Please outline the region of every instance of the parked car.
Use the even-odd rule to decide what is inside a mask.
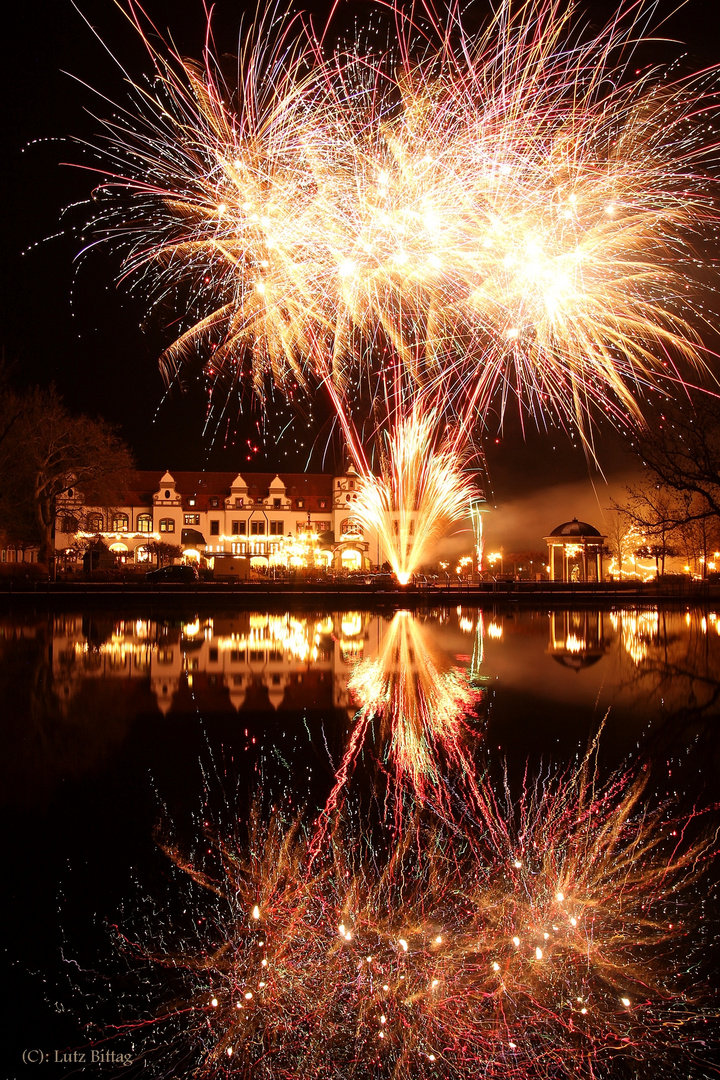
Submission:
[[[178,564],[176,565],[167,565],[146,573],[146,580],[151,583],[173,582],[180,583],[189,583],[198,581],[198,570],[193,564]]]

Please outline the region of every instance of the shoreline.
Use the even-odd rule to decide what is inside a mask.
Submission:
[[[480,606],[497,603],[563,607],[628,604],[643,606],[655,604],[701,606],[720,602],[720,583],[691,581],[683,578],[676,581],[578,583],[511,581],[409,585],[385,584],[381,587],[352,582],[239,583],[211,582],[152,585],[134,582],[3,582],[0,586],[0,607],[42,602],[55,606],[120,601],[157,604],[198,602],[204,604],[291,604],[347,602],[375,607],[431,607],[451,603]]]

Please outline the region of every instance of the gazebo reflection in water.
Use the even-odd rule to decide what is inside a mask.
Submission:
[[[606,638],[604,619],[604,613],[600,610],[553,610],[549,616],[549,637],[548,652],[558,663],[577,671],[594,665],[606,652],[612,632],[611,627]]]

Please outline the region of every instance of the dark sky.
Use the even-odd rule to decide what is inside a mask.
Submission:
[[[86,199],[93,185],[87,173],[62,163],[82,160],[73,138],[93,137],[99,127],[90,114],[108,115],[111,107],[97,98],[84,82],[115,102],[124,99],[122,76],[69,0],[42,0],[13,6],[14,32],[6,41],[3,63],[5,81],[2,186],[2,289],[0,297],[0,341],[9,360],[17,362],[17,380],[27,383],[56,383],[71,409],[104,416],[120,426],[142,467],[179,468],[262,468],[263,444],[258,434],[259,412],[247,409],[240,422],[211,436],[203,433],[206,403],[199,386],[187,393],[166,395],[156,360],[169,339],[162,327],[147,323],[143,304],[117,285],[118,262],[109,251],[77,264],[78,239],[63,224],[82,220],[83,209],[62,210]],[[497,444],[491,438],[488,453],[495,500],[505,513],[506,529],[498,531],[497,540],[519,545],[525,527],[511,528],[511,521],[537,512],[540,535],[559,521],[575,515],[596,520],[631,464],[622,440],[601,425],[597,445],[601,465],[613,483],[611,493],[562,432],[522,434],[512,414]],[[77,0],[81,11],[134,77],[148,68],[147,55],[112,0]],[[720,60],[715,0],[693,0],[669,22],[667,30],[686,41],[696,67]],[[185,55],[198,56],[204,41],[205,16],[201,0],[147,0],[145,7],[161,30],[170,29],[178,49]],[[217,0],[214,17],[215,40],[220,52],[235,53],[242,5],[235,0]],[[296,461],[287,460],[286,468],[304,468],[313,437],[299,420],[292,429],[298,445]],[[340,21],[363,20],[373,5],[349,1],[341,7]],[[616,5],[580,4],[590,19],[599,24]],[[656,55],[677,56],[679,45],[657,46]],[[323,467],[320,450],[311,457],[311,468]]]

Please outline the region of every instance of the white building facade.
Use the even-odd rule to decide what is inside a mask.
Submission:
[[[131,474],[129,489],[121,506],[99,507],[79,489],[72,489],[58,503],[55,536],[56,555],[72,566],[99,539],[119,562],[148,569],[156,562],[158,543],[180,548],[182,560],[226,566],[232,557],[248,559],[253,567],[320,567],[341,571],[365,570],[381,561],[377,537],[368,534],[353,514],[358,477],[352,465],[344,475],[205,472],[137,471]]]

